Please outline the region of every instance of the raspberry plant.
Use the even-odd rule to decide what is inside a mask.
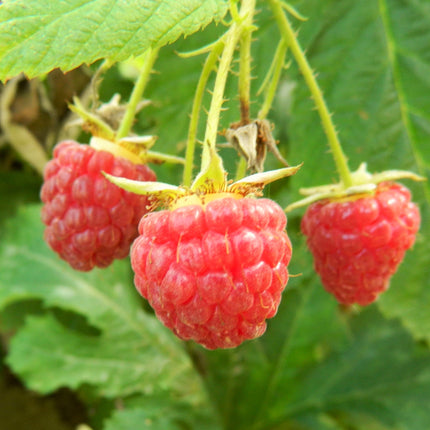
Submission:
[[[8,372],[12,372],[26,389],[54,399],[65,386],[87,411],[64,425],[75,429],[79,423],[94,429],[314,429],[427,428],[430,421],[427,400],[430,393],[429,316],[429,184],[421,179],[428,178],[429,100],[429,8],[424,0],[358,2],[255,0],[81,1],[11,0],[0,3],[0,124],[1,140],[0,331],[2,338],[2,398],[8,398]],[[127,258],[87,273],[74,270],[44,243],[39,196],[43,170],[55,143],[66,140],[102,142],[110,148],[133,148],[140,164],[156,171],[158,182],[137,181],[103,169],[113,190],[149,200],[152,213],[142,218],[139,237],[132,246],[131,261]],[[315,266],[305,240],[348,258],[347,252],[321,235],[332,223],[310,236],[308,212],[328,205],[337,209],[379,196],[381,182],[402,182],[412,193],[412,215],[398,215],[410,221],[414,236],[421,212],[421,226],[415,237],[395,234],[405,250],[415,242],[391,277],[389,290],[367,307],[341,305],[321,287],[329,264]],[[184,270],[196,271],[197,278],[228,271],[236,281],[254,270],[244,295],[227,301],[239,280],[225,290],[203,287],[173,306],[166,299],[176,300],[193,283],[160,294],[165,278],[152,282],[165,262],[176,281]],[[257,215],[251,224],[245,208],[268,203],[288,210],[287,232],[281,222],[274,233]],[[195,243],[221,234],[233,251],[217,262],[206,257],[216,249],[216,240],[207,245],[199,267]],[[278,262],[258,247],[271,233],[283,238]],[[0,411],[0,420],[9,429],[26,420],[25,408]],[[282,261],[291,278],[275,287],[258,291]],[[234,323],[253,320],[256,325],[247,335],[242,326],[236,345],[227,323],[235,308]],[[173,218],[185,212],[180,231],[162,231],[162,218]],[[204,230],[185,231],[194,213],[204,214]],[[79,121],[60,111],[58,100],[66,98]],[[245,229],[255,237],[247,248],[234,234]],[[56,85],[57,67],[67,73],[68,85]],[[148,252],[161,254],[147,272]],[[222,221],[221,217],[230,205],[242,207]],[[228,309],[214,326],[211,317]],[[373,271],[369,262],[364,267],[365,277]],[[255,275],[255,265],[270,268]],[[176,252],[163,252],[167,242]],[[282,166],[285,160],[301,169]],[[213,351],[206,348],[235,346]]]

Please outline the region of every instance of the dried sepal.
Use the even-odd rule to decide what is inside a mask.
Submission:
[[[287,162],[282,156],[277,147],[276,142],[272,134],[272,128],[269,121],[264,120],[255,120],[248,124],[243,125],[237,124],[232,124],[230,128],[225,131],[225,136],[229,144],[234,148],[244,157],[247,162],[247,166],[251,171],[262,172],[264,168],[264,163],[267,153],[267,149],[272,152],[279,161],[286,166],[288,166]]]

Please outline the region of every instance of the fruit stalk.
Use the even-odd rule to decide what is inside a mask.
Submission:
[[[249,28],[248,17],[252,18],[255,6],[255,0],[244,0],[238,18],[237,16],[225,36],[225,45],[219,62],[218,69],[213,91],[211,103],[208,114],[207,123],[205,134],[202,158],[202,171],[208,163],[209,165],[210,154],[214,152],[220,116],[224,99],[224,92],[227,79],[233,58],[235,49],[247,25]]]
[[[207,123],[204,140],[204,147],[203,151],[202,162],[209,156],[208,152],[210,148],[215,149],[216,140],[220,114],[224,100],[224,91],[235,48],[239,38],[238,23],[233,23],[228,33],[226,33],[224,49],[219,63],[218,70],[214,86],[210,108],[208,114]]]
[[[314,100],[316,106],[321,119],[322,123],[339,175],[344,187],[347,188],[353,185],[351,174],[348,165],[346,157],[344,154],[328,109],[321,90],[303,51],[279,0],[269,0],[269,2],[281,33],[296,60]]]
[[[150,49],[145,52],[143,61],[144,65],[139,77],[136,82],[127,105],[127,109],[116,134],[118,140],[127,136],[131,130],[138,105],[142,97],[154,64],[158,54],[159,49]]]
[[[260,90],[261,92],[267,86],[265,98],[263,102],[262,106],[258,114],[258,119],[262,120],[266,118],[272,106],[273,101],[277,90],[282,70],[284,66],[287,49],[286,41],[282,39],[279,43],[273,59],[273,61],[269,71],[267,77],[263,83]]]
[[[250,101],[251,79],[251,63],[252,59],[251,54],[251,49],[252,33],[254,29],[252,24],[255,7],[255,0],[249,2],[248,9],[249,7],[244,23],[245,28],[240,39],[239,81],[239,95],[241,118],[241,125],[245,125],[250,123]],[[235,180],[239,180],[245,176],[247,167],[247,163],[244,157],[240,157],[236,172]]]
[[[224,46],[222,37],[213,47],[211,51],[207,57],[200,76],[194,97],[189,127],[186,149],[185,160],[185,166],[183,176],[183,185],[189,187],[192,181],[192,175],[194,159],[195,147],[200,109],[204,93],[210,73],[214,68],[218,58]]]
[[[250,123],[250,99],[251,77],[251,45],[252,33],[254,29],[252,25],[253,15],[255,7],[255,0],[250,0],[248,4],[245,19],[243,23],[244,27],[240,40],[239,80],[239,95],[241,115],[241,124],[244,125]]]

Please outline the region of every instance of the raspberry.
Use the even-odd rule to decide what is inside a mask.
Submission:
[[[320,275],[323,286],[330,293],[342,304],[352,304],[367,305],[375,301],[379,294],[388,288],[390,278],[396,271],[404,257],[405,251],[413,245],[420,223],[420,215],[418,207],[410,201],[410,191],[400,184],[384,182],[378,185],[374,195],[350,200],[336,201],[322,200],[309,206],[302,220],[301,229],[307,240],[308,247],[313,255],[315,271]]]
[[[109,152],[95,149],[87,145],[83,145],[73,141],[63,141],[56,146],[53,153],[54,157],[46,166],[44,174],[44,183],[41,190],[41,199],[44,204],[42,211],[42,221],[46,226],[44,237],[49,246],[76,270],[88,271],[95,267],[107,267],[115,259],[121,259],[128,255],[131,243],[137,235],[137,226],[140,219],[146,212],[147,198],[123,190],[111,183],[102,175],[102,171],[126,178],[145,181],[155,181],[155,174],[146,165],[136,165],[124,158],[116,157]]]
[[[209,349],[236,347],[245,340],[261,336],[266,328],[265,320],[275,315],[288,279],[287,266],[291,257],[292,249],[290,241],[285,231],[286,219],[284,212],[276,203],[268,199],[236,198],[222,196],[204,205],[194,204],[148,214],[143,217],[139,225],[140,236],[133,243],[131,253],[132,266],[135,273],[135,285],[142,296],[146,298],[154,309],[158,318],[180,338],[186,340],[192,339]]]

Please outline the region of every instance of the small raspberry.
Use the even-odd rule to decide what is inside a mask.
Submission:
[[[390,277],[395,273],[407,250],[413,245],[420,223],[420,215],[418,207],[410,201],[410,191],[400,184],[384,182],[378,185],[374,195],[346,201],[336,201],[322,200],[309,206],[302,220],[301,229],[307,239],[307,243],[314,257],[314,265],[316,272],[320,275],[323,286],[329,292],[342,304],[354,304],[367,305],[375,301],[379,294],[388,288]]]
[[[205,206],[197,204],[182,206],[171,211],[167,210],[151,213],[143,217],[139,225],[139,236],[132,245],[131,258],[137,290],[150,302],[160,320],[180,338],[185,340],[192,339],[209,349],[236,347],[245,340],[261,336],[266,328],[265,320],[275,315],[281,299],[281,294],[288,280],[287,266],[291,257],[292,249],[290,241],[285,231],[286,219],[284,212],[276,203],[268,199],[222,197],[211,201]]]
[[[87,145],[83,145],[73,141],[64,141],[55,146],[54,157],[46,166],[44,174],[44,183],[41,190],[41,199],[44,204],[42,211],[42,220],[46,226],[44,237],[49,246],[76,270],[88,271],[95,267],[107,267],[115,259],[121,259],[128,255],[131,242],[137,237],[137,226],[140,219],[146,212],[147,198],[123,190],[111,183],[102,175],[102,171],[118,176],[143,181],[152,181],[156,179],[154,173],[145,165],[136,165],[124,158],[116,157],[109,152],[95,149]]]

